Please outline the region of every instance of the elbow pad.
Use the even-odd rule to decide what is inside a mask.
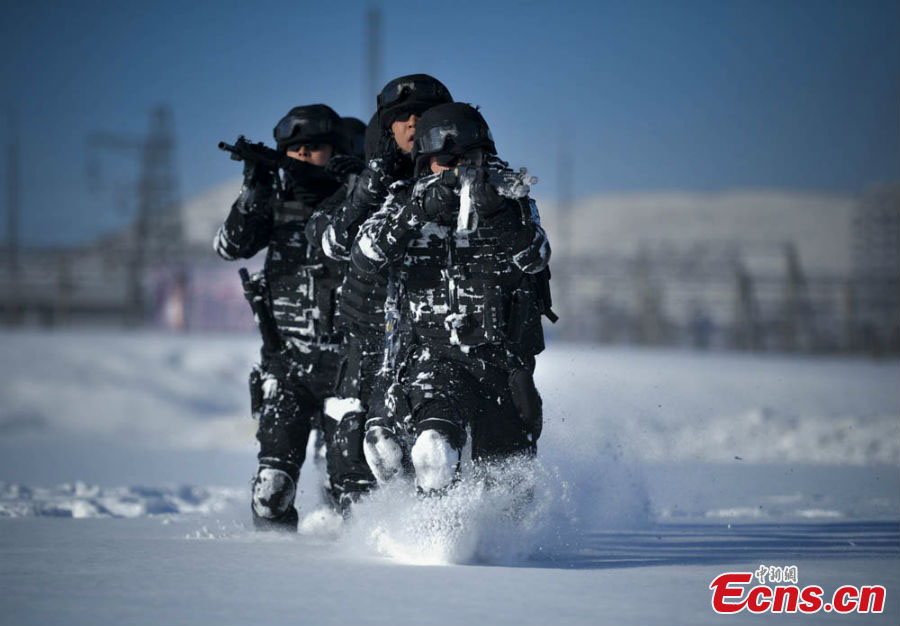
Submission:
[[[388,260],[387,257],[374,240],[369,231],[363,230],[353,245],[351,251],[350,258],[352,262],[357,268],[366,273],[375,273],[385,266]]]
[[[323,248],[323,241],[324,233],[328,225],[328,217],[323,211],[316,211],[309,219],[305,227],[305,233],[308,243],[312,248],[317,250]]]
[[[333,225],[328,225],[322,238],[322,248],[325,255],[334,260],[342,261],[346,261],[350,260],[350,252],[343,238],[339,237]]]
[[[213,249],[219,256],[225,260],[231,261],[236,260],[236,253],[237,247],[228,237],[223,224],[218,230],[213,240]]]
[[[550,259],[551,253],[550,245],[545,232],[540,225],[534,225],[534,234],[530,242],[524,248],[513,254],[513,261],[519,269],[526,273],[533,274],[540,272],[548,265]]]

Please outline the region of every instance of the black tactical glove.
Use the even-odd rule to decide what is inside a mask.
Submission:
[[[377,158],[381,160],[386,174],[393,178],[399,169],[402,162],[405,157],[395,140],[393,134],[390,130],[385,130],[381,134],[375,148],[373,158]]]
[[[274,197],[274,174],[266,168],[257,164],[244,161],[244,179],[239,198],[235,206],[238,213],[245,215],[252,213],[267,216],[271,213],[271,202]]]
[[[355,211],[368,212],[378,209],[387,195],[388,187],[391,182],[381,167],[381,161],[374,162],[359,174],[350,193],[350,200],[356,207]]]
[[[365,165],[363,161],[357,157],[350,155],[342,155],[334,155],[325,166],[325,170],[337,179],[343,182],[352,174],[359,174],[364,169]]]
[[[274,173],[265,167],[259,164],[244,160],[243,175],[244,179],[243,184],[247,189],[255,189],[270,190],[274,183]]]
[[[443,177],[426,188],[421,198],[413,202],[413,213],[421,222],[435,222],[446,226],[454,222],[459,209],[459,197],[449,177]]]
[[[507,208],[506,200],[500,195],[495,187],[489,181],[489,171],[483,168],[476,169],[474,178],[470,184],[470,196],[472,201],[472,205],[479,217],[490,217],[496,215]]]
[[[329,216],[323,211],[316,211],[307,222],[305,228],[305,233],[308,243],[313,249],[317,250],[322,247],[322,238],[329,223]]]

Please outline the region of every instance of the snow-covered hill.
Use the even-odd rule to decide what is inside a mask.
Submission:
[[[543,220],[554,243],[554,254],[563,256],[574,253],[581,255],[618,253],[632,256],[642,245],[668,243],[683,247],[699,242],[738,243],[751,249],[756,246],[773,247],[791,241],[795,243],[805,269],[814,273],[848,274],[851,264],[851,233],[852,213],[859,199],[854,196],[819,192],[770,189],[739,189],[716,192],[686,191],[682,190],[604,194],[578,199],[565,225],[553,199],[541,198],[540,185],[535,188]],[[194,244],[206,248],[240,190],[240,179],[231,179],[189,200],[183,207],[187,239]]]
[[[542,215],[549,231],[565,240],[565,245],[557,245],[554,253],[588,255],[595,253],[615,253],[634,255],[641,246],[669,244],[682,249],[696,243],[735,243],[751,254],[757,246],[775,257],[772,251],[787,242],[795,243],[803,268],[812,273],[847,275],[851,267],[851,237],[852,215],[859,199],[854,196],[808,191],[769,189],[736,189],[717,192],[671,191],[607,194],[583,198],[576,202],[565,224],[561,220],[553,200],[542,201]]]

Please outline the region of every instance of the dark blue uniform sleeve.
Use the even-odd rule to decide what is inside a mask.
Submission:
[[[234,203],[225,221],[219,229],[214,239],[213,246],[218,255],[226,260],[234,260],[238,258],[250,258],[269,244],[273,220],[270,202],[272,197],[268,190],[252,189],[245,186]]]
[[[411,238],[416,235],[421,224],[413,215],[410,204],[416,200],[411,199],[408,187],[405,183],[396,183],[389,191],[388,196],[382,207],[361,225],[357,236],[352,244],[351,259],[355,266],[364,272],[373,273],[381,271],[402,257]]]
[[[366,168],[356,177],[344,202],[330,217],[322,238],[323,250],[326,255],[336,260],[348,260],[350,256],[350,249],[362,223],[382,206],[387,194],[387,179],[380,159],[372,159]]]
[[[522,271],[529,274],[536,274],[543,270],[549,263],[551,251],[546,233],[542,227],[536,205],[532,199],[527,197],[516,200],[507,200],[508,209],[496,218],[502,225],[501,243],[507,248],[514,264]]]
[[[528,209],[527,213],[531,236],[525,245],[514,251],[513,258],[514,263],[524,272],[530,274],[535,274],[544,270],[550,262],[551,250],[548,238],[541,224],[536,203],[531,198],[526,198],[519,201]]]

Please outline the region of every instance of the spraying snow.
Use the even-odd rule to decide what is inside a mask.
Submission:
[[[568,502],[568,485],[538,462],[527,459],[512,459],[498,465],[474,468],[470,461],[463,465],[462,478],[439,497],[418,495],[410,482],[398,480],[378,490],[355,508],[343,539],[346,548],[355,551],[374,552],[402,563],[421,565],[439,565],[469,563],[520,563],[542,551],[550,552],[562,541],[572,542],[578,534],[577,524]]]

